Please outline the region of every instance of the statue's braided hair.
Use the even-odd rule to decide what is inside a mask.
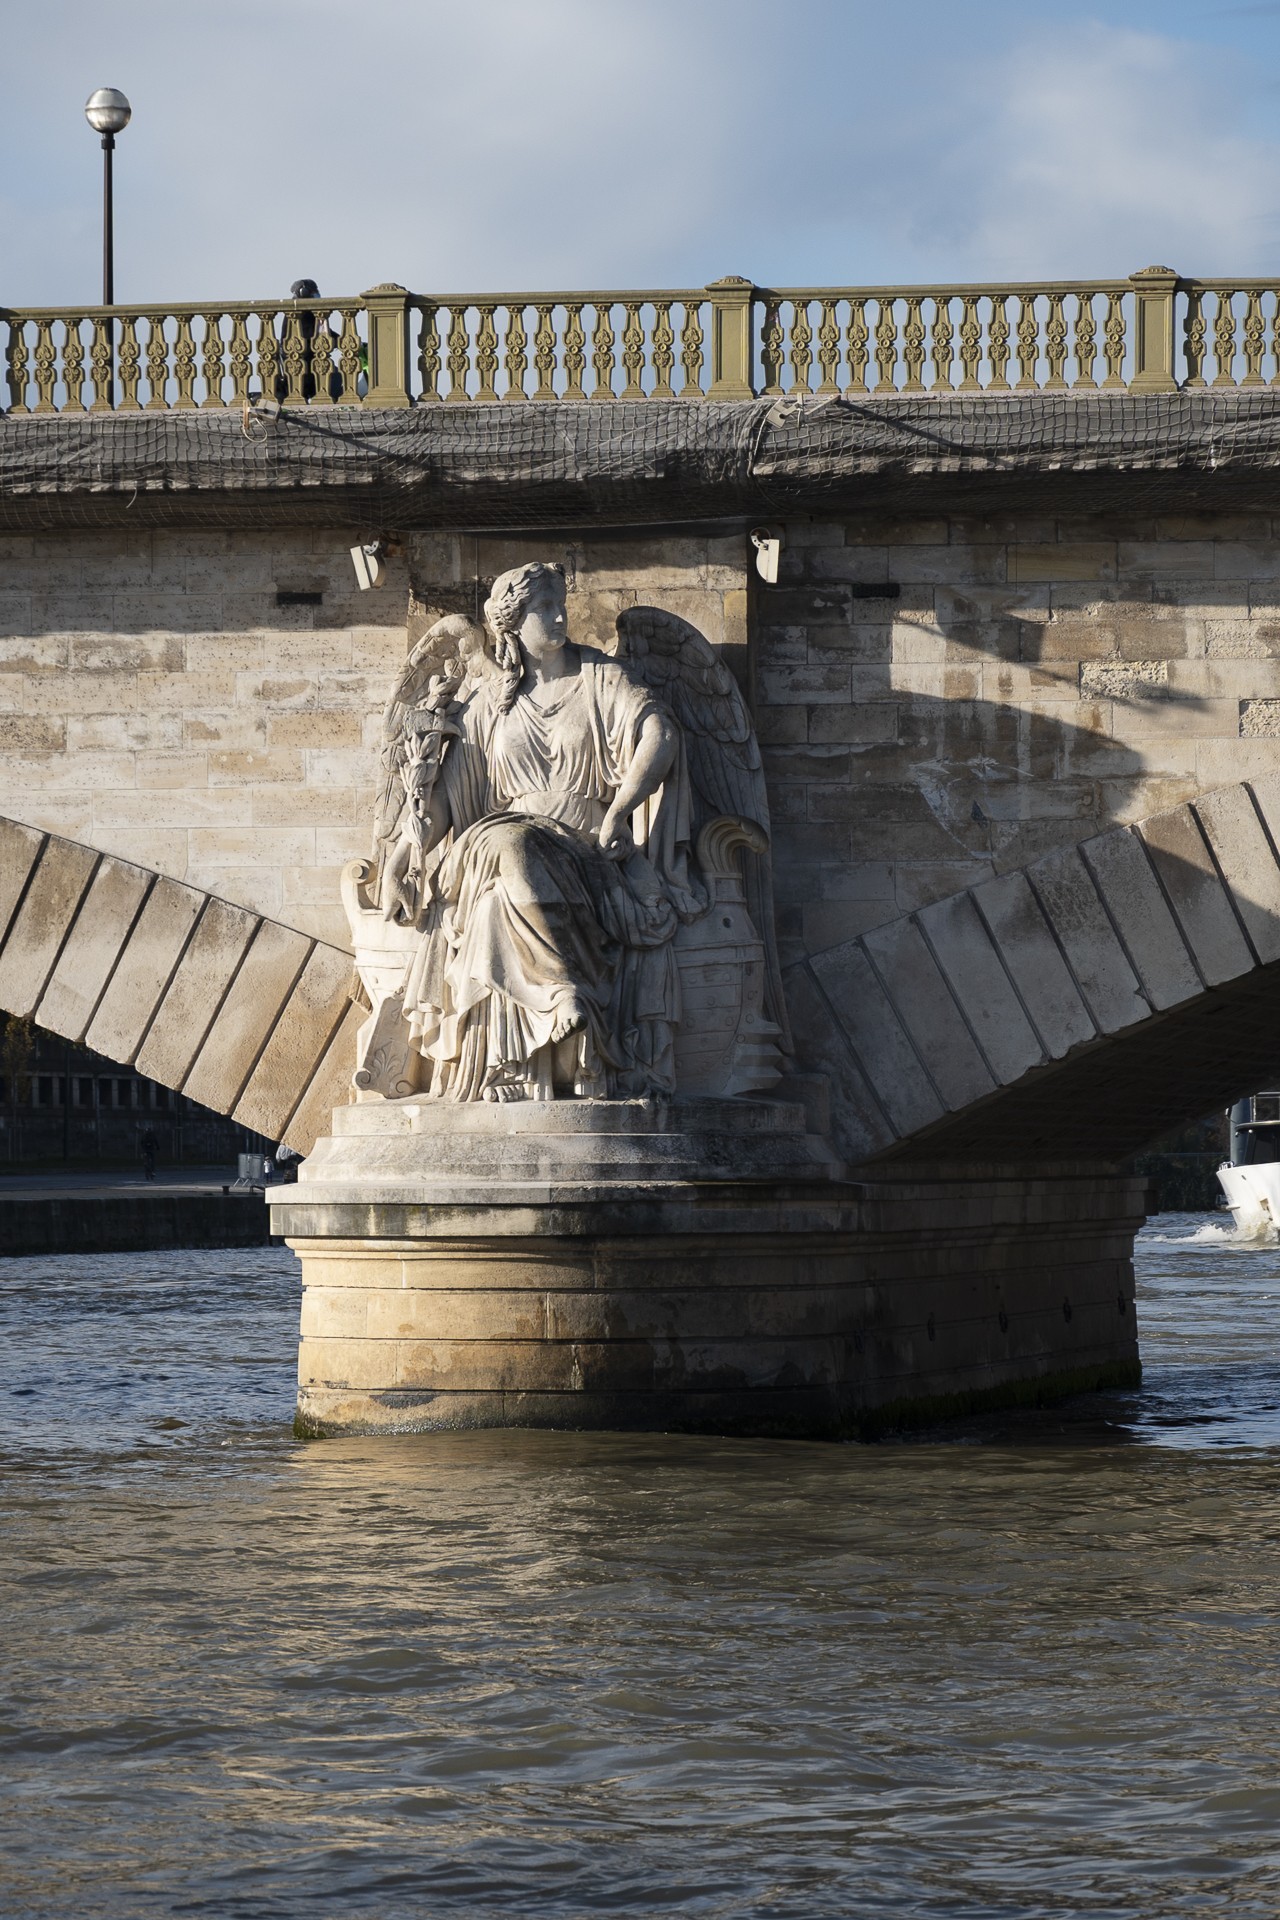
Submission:
[[[557,563],[531,562],[498,576],[484,605],[484,616],[495,641],[495,657],[503,682],[498,698],[499,712],[506,713],[512,709],[523,677],[524,663],[519,642],[519,633],[538,584],[550,575],[564,581],[564,568]]]

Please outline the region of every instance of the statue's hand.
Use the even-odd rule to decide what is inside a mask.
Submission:
[[[605,815],[598,833],[598,842],[601,850],[610,860],[623,861],[634,851],[634,841],[626,820],[616,815],[611,808]]]

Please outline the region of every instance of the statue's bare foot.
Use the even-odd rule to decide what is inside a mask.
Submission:
[[[526,1096],[523,1086],[513,1083],[501,1083],[485,1088],[483,1097],[486,1101],[505,1104],[523,1100]]]
[[[586,1014],[575,1002],[569,1001],[564,1007],[551,1032],[549,1045],[555,1045],[584,1028],[586,1024]]]

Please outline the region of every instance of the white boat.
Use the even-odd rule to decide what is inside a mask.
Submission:
[[[1233,1216],[1237,1233],[1243,1238],[1261,1238],[1273,1231],[1280,1231],[1280,1161],[1257,1165],[1234,1166],[1224,1163],[1218,1170],[1218,1178]]]
[[[1280,1146],[1280,1093],[1258,1094],[1238,1103],[1230,1112],[1232,1160],[1219,1167],[1217,1176],[1240,1237],[1254,1239],[1280,1237],[1280,1159],[1269,1158]]]

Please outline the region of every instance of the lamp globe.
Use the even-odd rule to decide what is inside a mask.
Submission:
[[[86,119],[93,130],[104,135],[115,135],[124,129],[131,117],[131,106],[126,96],[119,90],[112,88],[99,88],[91,94],[85,106]]]

